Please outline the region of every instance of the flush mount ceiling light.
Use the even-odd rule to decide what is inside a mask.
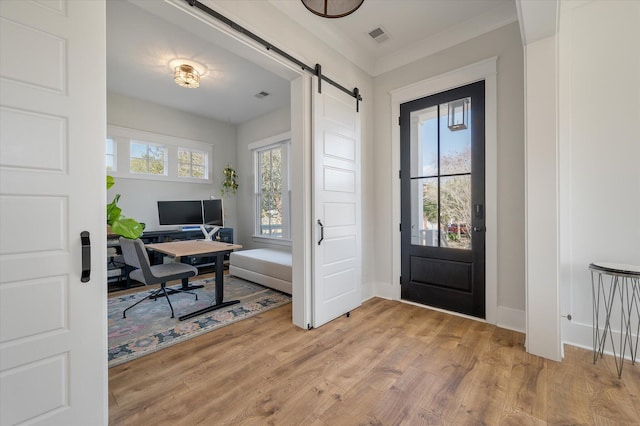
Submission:
[[[183,64],[176,67],[174,73],[174,79],[177,84],[182,87],[193,88],[199,87],[200,81],[200,74],[190,65]]]
[[[203,65],[194,61],[183,59],[174,59],[168,64],[174,73],[174,80],[177,85],[188,88],[197,88],[200,84],[200,77],[206,73],[206,67]]]
[[[352,13],[360,7],[365,0],[301,0],[306,8],[313,13],[319,16],[327,18],[338,18],[346,16]]]

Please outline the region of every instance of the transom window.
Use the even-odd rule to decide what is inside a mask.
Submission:
[[[208,176],[207,153],[195,150],[191,150],[183,148],[178,149],[178,176],[183,177],[188,177],[204,179]]]
[[[213,180],[212,174],[214,144],[132,129],[108,125],[107,130],[106,147],[105,151],[107,172],[114,177],[153,180],[210,184]]]
[[[130,171],[133,173],[160,175],[166,175],[166,150],[164,146],[138,141],[131,141],[130,146]]]

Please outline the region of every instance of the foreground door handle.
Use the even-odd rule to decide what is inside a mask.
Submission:
[[[82,249],[82,263],[81,282],[87,282],[90,280],[91,268],[91,250],[90,235],[88,231],[82,231],[80,235],[81,239]]]
[[[324,238],[324,226],[319,218],[317,222],[319,226],[320,225],[321,236],[319,242],[318,240],[318,245],[320,245]]]
[[[485,227],[483,226],[477,227],[479,226],[474,226],[473,229],[474,232],[480,232],[485,231]]]

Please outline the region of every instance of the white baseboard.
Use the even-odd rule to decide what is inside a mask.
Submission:
[[[591,350],[593,346],[593,331],[592,324],[584,324],[573,322],[563,323],[563,344]],[[496,326],[518,332],[526,333],[526,311],[515,309],[503,306],[498,306],[497,311],[497,319]],[[397,293],[399,292],[387,283],[375,282],[374,284],[375,294],[366,296],[363,300],[367,300],[372,297],[379,297],[390,300],[403,301],[398,299]],[[613,330],[613,336],[618,346],[620,339],[620,335],[619,331]],[[608,341],[605,350],[606,354],[613,355],[612,349]],[[625,358],[629,359],[629,352],[627,349]],[[449,313],[454,314],[454,313],[443,311]]]
[[[497,306],[496,325],[502,328],[524,333],[526,329],[526,318],[525,311],[502,306]],[[400,301],[400,294],[399,285],[395,287],[385,282],[376,281],[373,286],[375,293],[373,296],[391,300],[396,300]],[[447,313],[454,314],[453,312],[443,311]]]
[[[375,281],[373,284],[374,293],[373,296],[381,297],[381,298],[393,300],[399,300],[400,294],[399,283],[397,288],[395,288],[387,282]]]
[[[593,350],[593,328],[592,324],[584,324],[573,322],[569,322],[563,329],[563,344],[565,344],[589,350]],[[617,330],[612,330],[613,338],[618,349],[615,354],[619,356],[619,350],[621,333]],[[613,355],[613,351],[611,345],[610,336],[607,336],[607,341],[605,347],[604,354]],[[625,353],[625,359],[631,360],[631,355],[627,346]],[[634,343],[638,337],[634,335]]]
[[[518,332],[525,333],[526,331],[526,315],[524,310],[519,310],[503,306],[498,306],[497,311],[497,319],[496,326]]]

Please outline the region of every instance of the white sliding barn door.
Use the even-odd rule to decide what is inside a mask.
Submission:
[[[106,364],[106,301],[105,168],[106,88],[105,1],[23,0],[0,0],[0,425],[99,425],[107,423]],[[92,245],[91,280],[81,283],[81,231],[89,231]]]
[[[313,327],[317,327],[348,312],[361,304],[361,206],[360,117],[356,109],[356,100],[327,83],[322,83],[322,93],[318,93],[318,79],[314,76],[312,85],[313,101],[313,180],[313,221],[315,228],[313,267]]]

